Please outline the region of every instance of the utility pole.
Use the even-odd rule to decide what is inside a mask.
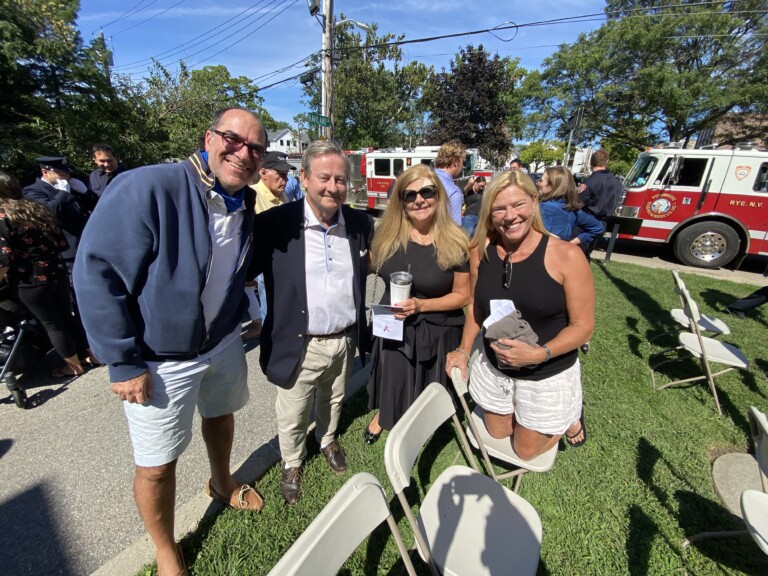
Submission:
[[[332,88],[333,84],[333,69],[331,57],[332,41],[332,36],[334,31],[333,20],[333,0],[324,0],[324,13],[322,50],[323,48],[322,61],[322,115],[330,118],[330,125],[324,129],[326,140],[332,140],[333,136],[333,121],[332,114],[333,92]]]

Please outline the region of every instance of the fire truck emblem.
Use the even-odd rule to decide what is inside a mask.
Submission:
[[[740,181],[745,179],[749,174],[751,170],[751,166],[737,166],[735,170],[735,174],[736,178]]]
[[[660,193],[651,197],[649,201],[646,205],[646,212],[653,218],[664,218],[670,215],[676,208],[675,200],[676,200],[674,196],[666,193]]]

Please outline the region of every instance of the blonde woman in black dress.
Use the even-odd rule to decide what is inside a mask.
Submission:
[[[435,381],[448,384],[445,368],[445,355],[459,344],[464,322],[464,308],[469,301],[468,239],[466,233],[450,217],[446,192],[434,171],[426,165],[417,165],[407,170],[398,178],[371,247],[372,266],[386,282],[386,288],[381,303],[399,306],[403,310],[395,316],[404,321],[403,341],[375,338],[372,349],[372,373],[368,387],[370,408],[379,410],[365,431],[366,443],[373,444],[384,429],[390,430],[427,385]],[[413,276],[410,298],[403,302],[390,302],[389,278],[392,272],[409,271]]]

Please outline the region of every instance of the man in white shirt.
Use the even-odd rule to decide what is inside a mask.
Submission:
[[[300,497],[308,427],[313,403],[316,409],[315,437],[329,466],[334,473],[343,474],[347,468],[345,455],[335,437],[346,383],[351,373],[356,347],[363,361],[370,338],[365,320],[365,287],[369,248],[373,230],[372,220],[367,214],[344,205],[350,170],[344,151],[332,142],[318,141],[309,146],[302,159],[301,178],[306,195],[302,202],[290,202],[256,216],[254,228],[254,255],[250,275],[264,274],[268,310],[261,336],[261,365],[270,382],[278,386],[276,408],[282,463],[281,491],[288,505],[295,504]]]

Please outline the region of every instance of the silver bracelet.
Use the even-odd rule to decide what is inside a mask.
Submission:
[[[453,351],[458,351],[462,353],[466,356],[468,360],[470,359],[470,355],[467,352],[460,348],[457,348]]]
[[[546,345],[541,346],[544,348],[546,356],[544,362],[546,362],[550,360],[551,358],[551,352],[550,348]]]

